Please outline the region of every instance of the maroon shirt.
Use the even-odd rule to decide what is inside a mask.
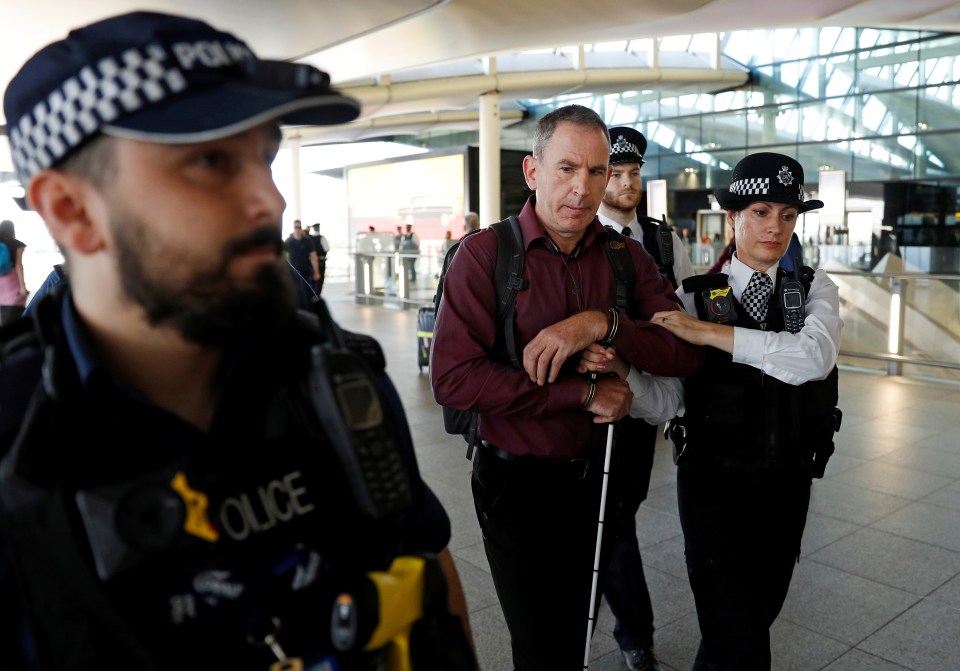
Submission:
[[[430,371],[435,399],[442,405],[480,412],[479,437],[510,453],[554,459],[569,459],[605,445],[607,426],[593,423],[593,414],[581,409],[582,376],[575,371],[580,357],[572,356],[565,363],[555,382],[539,387],[523,371],[512,368],[495,324],[496,296],[493,280],[498,245],[493,230],[486,229],[463,240],[447,272],[432,346]],[[535,196],[531,196],[519,216],[525,247],[524,276],[529,287],[517,293],[515,308],[518,352],[544,328],[584,310],[605,310],[615,306],[615,277],[603,245],[605,229],[596,218],[586,229],[578,254],[569,256],[553,251],[535,211]],[[655,375],[685,377],[694,374],[704,361],[701,348],[680,340],[661,327],[646,321],[656,311],[684,309],[668,282],[662,278],[652,257],[634,239],[627,240],[637,279],[631,302],[642,319],[632,320],[622,317],[614,343],[621,357],[635,367]]]

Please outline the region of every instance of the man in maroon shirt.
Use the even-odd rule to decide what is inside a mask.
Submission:
[[[608,235],[595,216],[608,178],[609,140],[605,124],[592,110],[572,104],[550,113],[537,124],[533,155],[525,158],[522,166],[527,184],[534,192],[519,215],[525,253],[524,277],[529,285],[516,296],[515,315],[517,346],[523,348],[523,371],[510,366],[502,333],[495,320],[497,298],[493,280],[497,251],[496,237],[490,229],[465,239],[449,267],[436,323],[430,370],[435,399],[444,405],[478,412],[481,444],[473,470],[472,487],[488,561],[510,634],[514,665],[519,671],[581,669],[590,599],[607,425],[627,415],[633,395],[623,380],[602,377],[593,384],[577,373],[578,353],[594,341],[609,340],[626,362],[652,374],[683,377],[693,374],[702,363],[702,352],[646,320],[659,309],[678,309],[679,301],[651,258],[635,240],[626,240],[637,280],[630,296],[631,316],[615,314],[615,277],[604,247]]]

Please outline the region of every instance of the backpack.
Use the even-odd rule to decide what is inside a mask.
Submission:
[[[514,306],[517,292],[526,289],[530,283],[522,275],[524,263],[524,245],[519,222],[514,215],[489,226],[497,236],[497,255],[494,279],[497,302],[495,321],[498,328],[502,328],[502,335],[511,365],[518,370],[522,368],[518,351],[514,321]],[[629,307],[629,298],[636,279],[633,264],[622,235],[614,230],[606,228],[607,242],[604,247],[614,272],[616,283],[616,308],[626,314]],[[477,442],[478,413],[441,405],[445,432],[462,435],[467,443],[466,459],[471,459]],[[448,250],[444,257],[438,282],[437,292],[434,298],[434,309],[439,310],[446,272],[461,242],[471,235],[478,233],[479,229],[467,233]]]
[[[13,268],[13,261],[10,250],[7,244],[0,242],[0,275],[7,275]]]

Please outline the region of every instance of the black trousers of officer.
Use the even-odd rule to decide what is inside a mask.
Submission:
[[[611,512],[611,530],[614,536],[605,582],[604,596],[615,618],[614,636],[621,650],[647,649],[653,646],[654,616],[645,577],[636,530],[636,514],[641,503],[647,496],[657,437],[657,427],[635,418],[626,418],[620,422],[611,463],[611,493],[618,502]]]
[[[602,476],[602,460],[591,462],[584,478],[578,479],[578,467],[539,460],[535,463],[505,461],[485,447],[477,449],[472,481],[475,506],[494,583],[510,634],[514,668],[518,671],[580,671],[583,665],[596,544]],[[600,567],[604,565],[613,534],[606,533]],[[600,603],[601,574],[595,607]]]
[[[680,462],[678,473],[679,514],[684,535],[687,570],[696,605],[702,638],[693,671],[741,670],[760,671],[771,669],[769,629],[781,610],[799,553],[809,502],[811,478],[805,469],[795,465],[748,472],[724,465],[711,459],[694,458],[711,446],[689,445]]]

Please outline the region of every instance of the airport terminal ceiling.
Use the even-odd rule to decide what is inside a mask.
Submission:
[[[331,72],[335,82],[361,97],[403,90],[408,99],[364,103],[364,115],[351,127],[321,130],[304,144],[391,137],[428,146],[450,144],[443,136],[468,137],[476,128],[476,99],[489,78],[490,57],[494,57],[503,113],[503,146],[528,147],[530,118],[563,100],[577,100],[598,108],[611,123],[638,124],[650,138],[652,154],[660,154],[662,170],[703,169],[703,182],[712,179],[709,164],[723,171],[749,146],[770,146],[797,155],[806,165],[847,169],[873,179],[948,179],[960,174],[954,150],[960,129],[954,83],[958,48],[955,38],[935,36],[935,32],[960,30],[960,4],[952,2],[901,3],[895,0],[842,1],[758,5],[752,0],[682,0],[672,3],[644,0],[623,6],[556,0],[550,3],[495,0],[364,0],[346,5],[332,0],[289,0],[267,12],[254,0],[172,0],[133,3],[120,0],[93,0],[85,3],[49,2],[8,6],[0,30],[0,86],[29,53],[78,24],[131,8],[192,13],[245,37],[262,56],[310,61]],[[901,33],[870,30],[856,32],[853,45],[828,44],[820,31],[840,35],[840,27],[866,23],[900,27]],[[436,86],[473,79],[482,87],[477,93],[469,86],[455,95],[436,94]],[[716,30],[763,28],[750,32],[700,34],[704,25]],[[748,36],[750,50],[731,48],[737,35]],[[548,85],[558,63],[566,70],[557,85]],[[872,40],[879,46],[874,55],[855,50]],[[585,73],[578,86],[566,86],[566,77]],[[882,48],[891,39],[914,44],[890,49]],[[925,84],[938,71],[938,91]],[[792,54],[777,43],[796,46]]]

